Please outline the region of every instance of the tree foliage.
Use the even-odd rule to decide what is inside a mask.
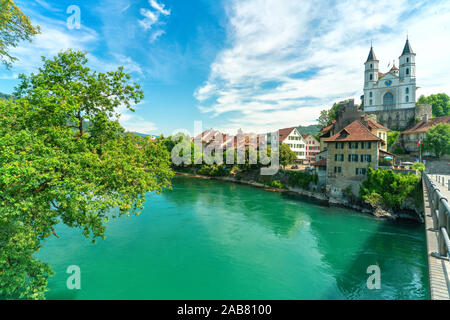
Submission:
[[[432,106],[432,111],[433,117],[438,117],[450,115],[450,98],[447,94],[443,93],[438,93],[440,94],[433,94],[429,96],[425,97],[424,95],[421,95],[417,103],[420,104],[428,104]]]
[[[20,41],[26,40],[30,41],[33,36],[40,32],[39,26],[35,27],[31,24],[30,20],[20,9],[14,2],[13,0],[0,0],[0,60],[7,68],[11,67],[12,62],[16,61],[18,59],[10,54],[11,47],[16,47]]]
[[[445,154],[450,154],[450,123],[441,123],[436,125],[429,129],[423,142],[423,150],[428,151],[434,155],[439,158],[441,156]]]
[[[293,152],[287,144],[282,143],[279,147],[279,163],[284,167],[290,164],[292,164],[297,160],[297,156],[295,152]]]
[[[15,101],[0,101],[0,298],[44,299],[48,277],[53,273],[49,265],[36,259],[34,255],[42,246],[42,241],[53,235],[57,237],[54,227],[59,223],[81,229],[83,234],[94,241],[105,236],[106,224],[109,219],[124,215],[138,214],[142,208],[148,191],[160,192],[170,186],[170,179],[173,174],[170,168],[170,155],[162,144],[131,134],[126,134],[116,119],[118,106],[125,106],[131,109],[131,104],[139,102],[144,96],[138,85],[129,83],[130,76],[121,70],[104,73],[93,72],[84,65],[88,62],[84,53],[69,50],[50,60],[43,59],[43,65],[36,74],[21,77],[21,82],[17,89]],[[89,132],[83,129],[83,120],[90,121]]]
[[[327,110],[322,110],[319,117],[318,121],[320,128],[321,129],[322,129],[330,125],[334,119],[336,121],[339,114],[340,106],[339,104],[335,103],[331,109]]]
[[[420,197],[421,190],[420,186],[421,178],[414,175],[410,175],[395,173],[391,170],[373,169],[368,167],[367,178],[362,184],[360,190],[360,197],[374,205],[380,203],[395,210],[399,210],[403,202],[408,198],[418,199],[416,198]]]
[[[398,131],[389,131],[387,134],[387,141],[388,147],[387,145],[388,150],[392,150],[391,149],[398,140],[400,136],[400,132]]]

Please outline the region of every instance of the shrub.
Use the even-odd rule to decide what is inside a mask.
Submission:
[[[272,187],[282,189],[286,189],[286,187],[282,184],[280,180],[274,180],[272,181],[271,181],[269,185]]]
[[[317,185],[318,181],[318,177],[317,174],[311,174],[303,172],[286,171],[287,174],[289,178],[289,185],[293,187],[297,186],[303,189],[304,189],[308,190],[311,182]]]
[[[391,170],[385,170],[368,168],[367,179],[362,183],[359,194],[361,198],[370,202],[381,203],[390,208],[397,210],[400,208],[404,200],[408,198],[413,198],[418,204],[421,197],[421,178],[414,175],[407,175],[399,173],[395,173]]]

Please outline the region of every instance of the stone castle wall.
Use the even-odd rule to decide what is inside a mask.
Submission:
[[[386,127],[392,130],[404,130],[414,125],[416,119],[422,120],[426,114],[430,120],[432,116],[432,109],[431,105],[416,105],[416,108],[401,109],[397,109],[378,111],[372,111],[367,114],[372,114],[377,117],[377,121]]]

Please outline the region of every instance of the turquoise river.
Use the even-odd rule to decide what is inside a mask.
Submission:
[[[160,195],[149,194],[145,209],[140,216],[124,217],[108,223],[107,239],[93,244],[81,235],[81,231],[60,225],[56,230],[60,237],[47,240],[37,256],[43,261],[49,262],[56,273],[50,280],[47,299],[429,299],[425,235],[423,225],[407,221],[392,222],[344,209],[324,206],[289,194],[272,192],[252,187],[223,182],[182,177],[176,177],[173,182],[173,189]],[[67,268],[72,265],[79,265],[81,272],[81,290],[68,290],[66,284]],[[381,273],[381,290],[369,290],[367,286],[367,268],[372,265],[379,266]]]

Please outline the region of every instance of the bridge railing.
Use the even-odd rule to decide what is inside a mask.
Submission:
[[[435,231],[439,232],[438,240],[439,254],[439,258],[450,259],[450,241],[449,237],[450,221],[450,208],[448,200],[444,197],[436,184],[432,180],[428,174],[423,174],[423,180],[426,185],[430,204],[431,214],[433,222],[433,226]]]

